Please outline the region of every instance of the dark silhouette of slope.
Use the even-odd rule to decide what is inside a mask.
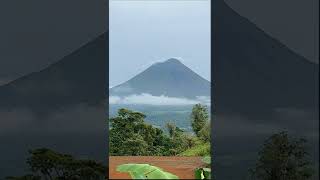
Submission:
[[[32,73],[0,87],[0,109],[25,108],[31,109],[35,112],[44,113],[52,111],[58,108],[62,108],[65,106],[83,103],[91,105],[96,105],[102,102],[106,94],[105,90],[107,86],[105,82],[106,80],[107,44],[106,34],[103,34],[85,45],[56,63],[41,71]]]
[[[110,89],[110,95],[125,96],[123,95],[137,94],[148,93],[156,96],[165,95],[171,97],[179,97],[196,98],[196,96],[210,96],[210,82],[200,76],[194,72],[189,68],[183,64],[178,60],[173,58],[163,62],[154,64],[142,72],[126,82],[122,84]]]
[[[260,112],[269,109],[286,107],[297,108],[313,108],[317,105],[318,83],[318,65],[313,63],[298,55],[273,38],[268,35],[246,19],[239,15],[225,4],[223,0],[215,0],[213,3],[213,17],[212,22],[213,32],[212,41],[214,49],[212,53],[213,59],[213,85],[215,86],[214,99],[217,112],[245,112],[252,113],[255,111]]]

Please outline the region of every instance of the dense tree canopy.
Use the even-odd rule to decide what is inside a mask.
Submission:
[[[19,177],[7,177],[8,180],[40,180],[44,179],[53,180],[94,180],[105,179],[106,171],[106,167],[101,164],[91,160],[79,160],[74,158],[70,155],[58,153],[51,150],[44,148],[40,148],[42,149],[37,149],[30,151],[30,156],[27,161],[32,174],[27,175]]]
[[[289,138],[288,134],[286,132],[282,132],[277,134],[272,135],[264,144],[262,149],[259,153],[258,161],[255,168],[251,171],[253,179],[266,180],[306,180],[312,178],[313,172],[312,165],[308,158],[308,154],[305,146],[306,140],[302,139]]]
[[[185,132],[173,123],[167,123],[167,127],[168,133],[166,133],[162,130],[146,123],[144,120],[146,117],[144,114],[126,109],[119,109],[117,117],[110,118],[110,122],[111,124],[109,140],[110,140],[109,149],[110,155],[124,156],[128,155],[139,156],[162,156],[177,155],[196,145],[199,145],[201,140],[205,143],[210,141],[210,128],[206,118],[202,119],[204,123],[198,123],[197,126],[199,130],[198,134],[199,138],[189,133]],[[207,111],[205,106],[201,106],[202,117]],[[198,117],[197,113],[193,114]]]
[[[111,155],[171,155],[170,149],[174,147],[172,147],[171,139],[160,129],[154,127],[144,122],[145,115],[139,112],[135,112],[127,109],[119,109],[118,116],[110,119],[111,124],[110,135],[110,141],[109,150]]]

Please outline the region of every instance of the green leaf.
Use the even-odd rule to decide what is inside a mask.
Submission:
[[[203,179],[203,170],[201,168],[197,168],[196,170],[195,168],[195,179],[201,179],[199,180]]]
[[[131,177],[134,179],[146,179],[146,177],[144,176],[145,175],[137,172],[130,172]]]
[[[155,166],[152,166],[148,164],[122,164],[117,167],[117,171],[122,172],[126,172],[130,174],[133,179],[178,179],[178,176],[172,174],[164,171],[160,168]]]
[[[211,168],[203,168],[203,174],[206,180],[207,179],[211,179]]]
[[[170,173],[166,172],[162,171],[164,170],[158,169],[154,169],[154,170],[147,173],[145,175],[147,179],[178,179],[178,177]]]
[[[117,171],[122,172],[144,172],[150,170],[150,165],[148,164],[121,164],[123,165],[119,165],[117,168]]]
[[[199,168],[195,169],[195,179],[199,179],[203,180],[201,179],[207,179],[205,180],[210,179],[211,179],[211,169],[209,168]]]

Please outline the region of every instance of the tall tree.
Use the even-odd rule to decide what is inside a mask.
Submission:
[[[111,125],[111,129],[109,130],[110,134],[110,143],[109,145],[110,149],[110,153],[113,155],[128,155],[129,152],[133,152],[134,151],[129,148],[135,148],[131,146],[128,146],[128,144],[135,143],[139,143],[143,145],[147,142],[141,142],[145,140],[143,138],[139,138],[137,141],[133,142],[133,137],[141,137],[137,135],[141,132],[143,128],[143,124],[145,116],[144,114],[126,109],[119,109],[118,112],[118,116],[110,119]],[[145,152],[144,150],[141,152]]]
[[[306,180],[311,178],[313,174],[313,170],[311,162],[308,158],[308,154],[305,146],[306,140],[302,139],[290,138],[286,132],[282,132],[273,135],[268,139],[266,140],[261,151],[259,152],[259,156],[258,161],[255,168],[251,170],[251,174],[254,179],[263,180]]]
[[[208,122],[208,118],[209,118],[207,106],[199,104],[197,104],[193,106],[191,116],[191,124],[194,132],[199,138],[200,134],[199,133],[206,124]]]
[[[165,124],[167,125],[166,126],[169,133],[169,135],[172,139],[175,135],[176,129],[176,125],[174,123],[170,122],[169,122]]]

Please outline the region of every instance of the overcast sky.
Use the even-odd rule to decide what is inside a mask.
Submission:
[[[176,57],[197,73],[208,80],[210,80],[210,63],[211,59],[210,54],[210,1],[148,1],[132,1],[110,0],[110,16],[109,20],[110,38],[109,46],[110,50],[109,69],[109,82],[110,86],[114,86],[126,81],[156,62],[163,61],[172,57]]]

